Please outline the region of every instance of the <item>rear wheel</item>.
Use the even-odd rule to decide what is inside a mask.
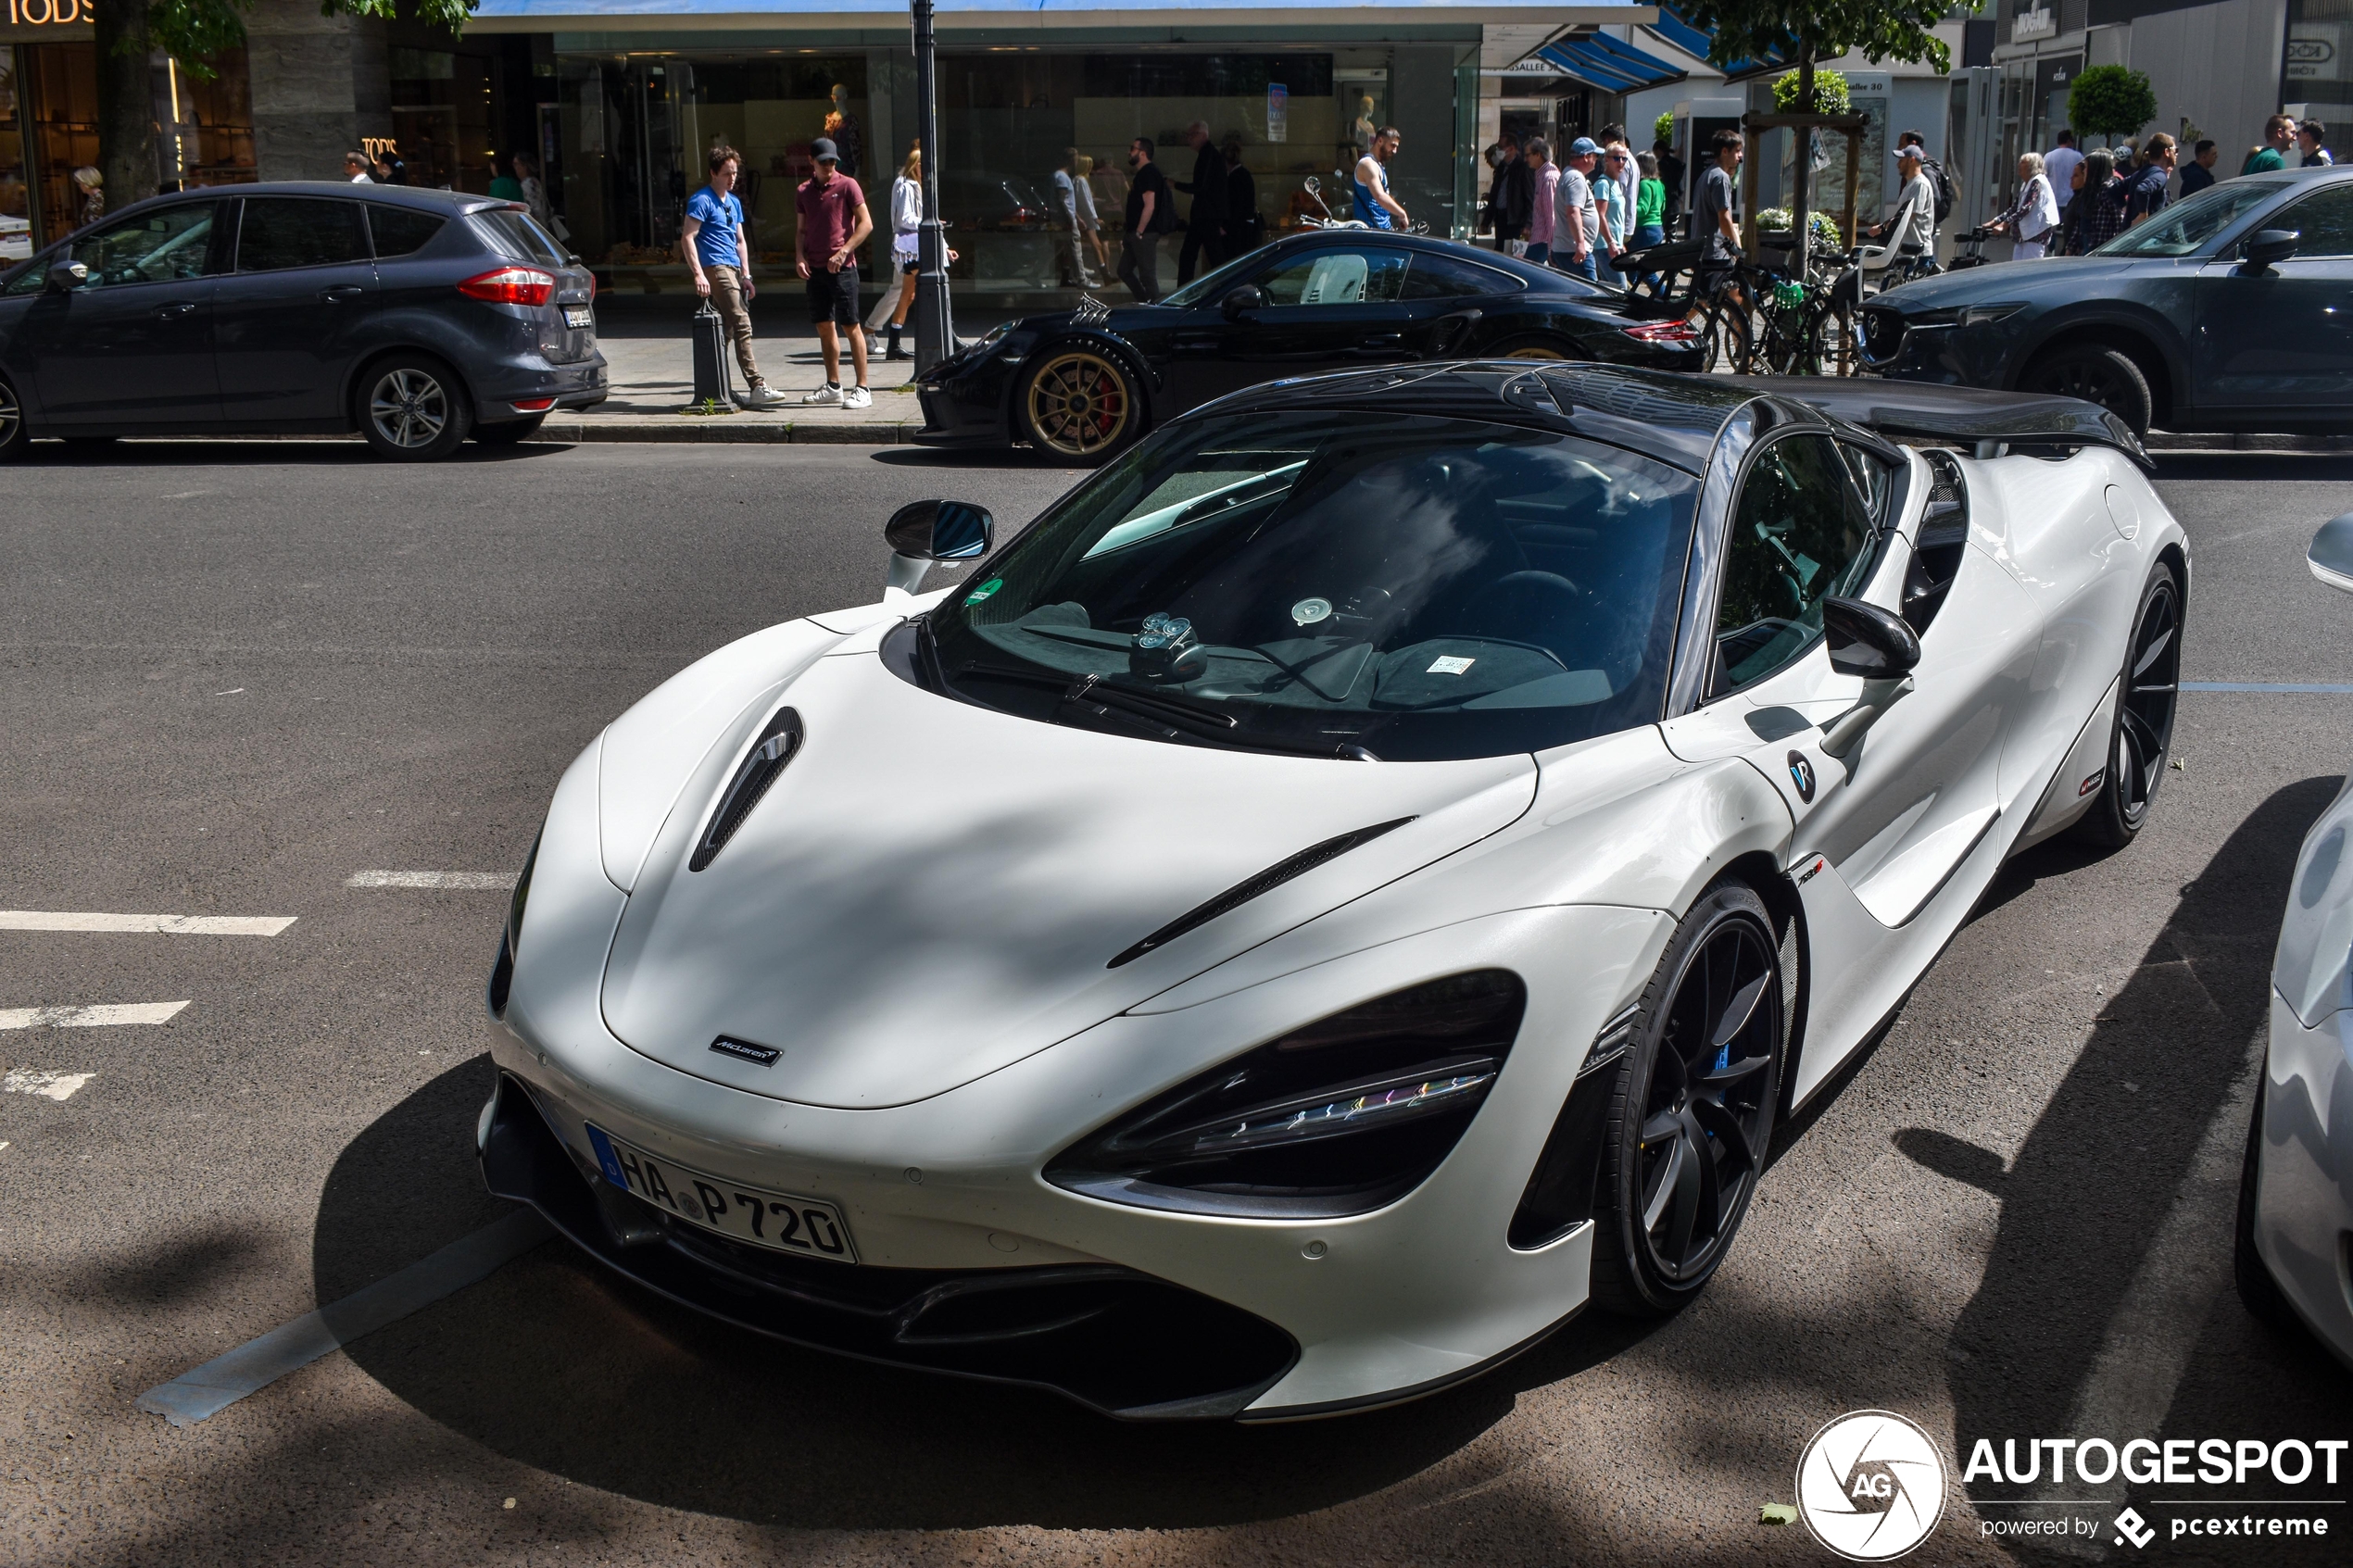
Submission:
[[[1593,1300],[1607,1310],[1634,1316],[1665,1316],[1697,1297],[1726,1255],[1753,1195],[1776,1118],[1785,1034],[1780,954],[1768,911],[1753,888],[1729,882],[1705,893],[1679,925],[1642,1000],[1632,1044],[1617,1068],[1604,1144],[1600,1215],[1591,1277]]]
[[[29,441],[22,408],[12,386],[4,379],[0,379],[0,462],[19,460],[24,456]]]
[[[1138,387],[1126,369],[1112,357],[1090,347],[1073,345],[1048,351],[1017,384],[1016,406],[1030,443],[1044,456],[1063,466],[1095,467],[1117,453],[1140,434],[1143,416]]]
[[[2050,352],[2032,361],[2021,380],[2020,389],[2077,397],[2099,405],[2127,421],[2136,436],[2146,435],[2153,417],[2153,399],[2147,382],[2137,365],[2120,351],[2095,345],[2077,345]]]
[[[1546,336],[1524,335],[1508,339],[1493,347],[1485,357],[1541,361],[1572,361],[1579,358],[1565,340]]]
[[[447,364],[427,356],[403,354],[379,361],[362,376],[355,396],[355,419],[365,439],[379,457],[398,461],[435,460],[448,457],[466,439],[472,423],[472,407],[463,388]]]
[[[2107,777],[2092,808],[2075,827],[2079,837],[2109,848],[2130,844],[2144,824],[2165,771],[2177,702],[2183,603],[2178,577],[2171,563],[2159,562],[2145,586],[2120,675],[2118,707],[2108,753]]]

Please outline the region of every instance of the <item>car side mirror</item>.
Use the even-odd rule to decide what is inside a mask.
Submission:
[[[88,281],[89,270],[86,265],[78,261],[68,261],[61,265],[53,265],[48,271],[44,283],[44,292],[62,295],[83,286]]]
[[[970,503],[944,500],[926,500],[909,504],[891,516],[884,532],[892,552],[887,586],[908,593],[916,591],[930,562],[976,559],[986,555],[993,546],[993,518],[987,508]]]
[[[1823,601],[1822,613],[1831,667],[1835,672],[1875,680],[1895,680],[1908,674],[1918,663],[1922,648],[1911,627],[1894,612],[1853,598],[1831,598]]]
[[[2318,531],[2308,550],[2308,565],[2314,577],[2327,585],[2347,593],[2353,593],[2353,513],[2347,513],[2331,520]]]
[[[1262,291],[1253,285],[1246,285],[1237,287],[1226,295],[1221,301],[1222,313],[1227,320],[1237,320],[1249,312],[1265,307],[1265,299]]]
[[[2244,264],[2237,270],[2243,276],[2261,275],[2277,263],[2289,258],[2295,254],[2300,244],[2300,231],[2267,229],[2257,232],[2246,244]]]

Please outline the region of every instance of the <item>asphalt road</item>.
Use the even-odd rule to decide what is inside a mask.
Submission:
[[[346,886],[361,870],[511,872],[562,766],[616,711],[696,655],[774,620],[874,597],[884,571],[879,523],[900,502],[948,494],[1024,520],[1065,486],[1058,471],[851,448],[535,447],[433,470],[377,467],[352,445],[133,445],[87,463],[39,450],[0,501],[0,908],[298,918],[275,936],[0,932],[0,1008],[187,1002],[165,1025],[0,1030],[0,1067],[93,1075],[67,1098],[0,1092],[0,1557],[27,1563],[1478,1562],[1830,1562],[1800,1530],[1760,1525],[1820,1423],[1863,1407],[1901,1411],[1962,1457],[1978,1437],[2353,1437],[2353,1380],[2310,1343],[2260,1328],[2228,1288],[2229,1219],[2271,952],[2296,846],[2353,757],[2353,696],[2189,694],[2152,828],[2108,859],[2053,847],[2015,862],[1874,1052],[1784,1141],[1732,1260],[1694,1310],[1647,1331],[1590,1316],[1486,1380],[1416,1405],[1338,1422],[1268,1429],[1119,1427],[1054,1399],[876,1370],[773,1346],[660,1305],[554,1244],[185,1429],[132,1408],[140,1392],[408,1264],[497,1217],[472,1169],[472,1120],[487,1088],[478,997],[505,905],[501,892]],[[2353,505],[2353,462],[2253,458],[2169,460],[2161,484],[2197,551],[2183,673],[2189,680],[2353,682],[2353,607],[2310,581],[2299,556],[2318,522]],[[1913,1562],[2040,1560],[1982,1533],[2026,1497],[2098,1499],[2073,1512],[2107,1520],[2126,1493],[1974,1481]],[[2194,1487],[2202,1504],[2295,1499],[2353,1532],[2351,1463],[2337,1486]],[[2156,1541],[2148,1555],[2229,1563],[2284,1556],[2272,1543]],[[2152,1521],[2182,1487],[2132,1490]]]

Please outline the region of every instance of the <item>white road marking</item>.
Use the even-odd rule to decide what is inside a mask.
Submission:
[[[28,1069],[15,1069],[0,1078],[0,1092],[35,1095],[59,1102],[65,1102],[96,1075],[92,1073],[70,1073]]]
[[[245,935],[275,935],[296,922],[297,917],[189,916],[153,914],[19,910],[0,910],[0,930]]]
[[[223,696],[231,695],[242,695],[246,688],[234,688],[230,690],[213,694],[217,696]]]
[[[47,1027],[89,1027],[113,1025],[153,1025],[165,1023],[191,1003],[186,999],[172,1002],[0,1009],[0,1030]]]
[[[358,872],[346,882],[346,888],[409,888],[489,890],[510,890],[517,879],[517,873],[479,872],[373,871]]]
[[[555,1233],[536,1210],[520,1209],[417,1262],[325,1307],[320,1308],[139,1396],[135,1408],[164,1416],[176,1427],[191,1425],[328,1353],[484,1278],[510,1261],[549,1238]]]

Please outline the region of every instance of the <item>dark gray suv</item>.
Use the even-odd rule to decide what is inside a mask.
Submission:
[[[607,396],[606,364],[596,345],[593,277],[518,205],[461,193],[362,184],[286,182],[209,189],[150,198],[81,230],[0,278],[0,459],[20,456],[29,438],[360,432],[381,456],[402,460],[446,458],[465,439],[509,444],[531,434],[551,410],[588,408]]]
[[[1982,266],[1911,282],[1864,303],[1861,355],[1868,370],[1900,379],[2070,395],[2101,404],[2145,433],[2151,425],[2176,432],[2338,432],[2353,427],[2353,168],[2283,171],[2223,181],[2133,226],[2089,256]]]

